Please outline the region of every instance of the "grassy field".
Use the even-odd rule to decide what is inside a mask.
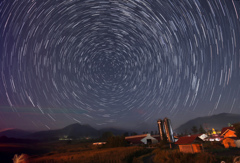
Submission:
[[[156,149],[151,153],[154,153],[153,163],[219,163],[222,161],[224,161],[226,163],[232,163],[235,157],[240,156],[240,149],[236,148],[227,149],[223,148],[219,148],[217,149],[213,149],[207,150],[204,152],[192,154],[190,153],[183,153],[178,150],[179,149],[169,150]]]
[[[106,148],[98,146],[93,146],[92,143],[85,143],[76,141],[72,141],[71,143],[64,141],[57,141],[53,142],[49,142],[32,144],[0,144],[0,162],[7,163],[13,163],[13,158],[15,154],[21,155],[22,154],[28,154],[28,161],[31,163],[59,163],[63,162],[72,163],[77,163],[81,162],[86,163],[96,163],[94,162],[103,163],[125,163],[132,162],[133,158],[139,156],[146,152],[146,148],[137,146],[130,147],[126,147]]]
[[[30,160],[31,163],[62,163],[60,162],[79,163],[79,162],[88,163],[117,163],[132,162],[132,160],[135,154],[136,154],[140,151],[144,150],[144,148],[135,146],[136,147],[124,147],[100,149],[96,148],[95,149],[83,150],[85,148],[80,148],[82,147],[71,149],[72,148],[67,149],[63,147],[63,148],[58,151],[53,152],[46,154],[42,156],[31,157]]]
[[[40,147],[38,145],[34,144],[19,144],[7,143],[3,143],[5,144],[0,144],[0,163],[13,163],[13,160],[12,160],[15,154],[19,154],[19,155],[23,153],[30,155],[40,155],[48,152],[48,150]]]
[[[226,149],[220,144],[218,143],[205,144],[205,152],[200,153],[196,154],[187,154],[179,152],[178,148],[172,149],[165,147],[156,145],[154,148],[147,148],[143,146],[135,146],[123,147],[107,148],[103,146],[93,146],[92,143],[87,142],[75,141],[67,142],[69,141],[56,141],[52,142],[45,142],[30,144],[0,144],[0,162],[7,163],[13,162],[12,160],[15,154],[19,155],[23,153],[28,155],[30,163],[95,163],[142,163],[146,162],[161,163],[204,163],[202,162],[212,163],[224,161],[227,163],[233,162],[233,160],[236,156],[240,156],[240,150],[236,148]]]

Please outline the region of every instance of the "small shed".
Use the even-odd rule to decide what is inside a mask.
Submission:
[[[203,147],[203,140],[198,137],[197,135],[192,135],[194,136],[188,136],[180,137],[176,143],[179,147],[180,152],[187,153],[198,153],[203,151],[204,150]]]
[[[235,140],[236,141],[239,140],[235,137],[227,137],[222,140],[222,144],[223,144],[225,148],[237,147],[236,144]]]
[[[158,140],[150,135],[151,134],[145,134],[141,135],[138,135],[125,137],[125,140],[131,144],[154,144],[158,143]]]

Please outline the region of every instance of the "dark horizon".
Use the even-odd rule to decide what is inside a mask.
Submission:
[[[143,134],[141,133],[146,132],[151,133],[152,130],[155,134],[156,130],[158,133],[157,120],[155,124],[144,124],[136,125],[136,126],[132,128],[133,127],[112,126],[107,126],[103,127],[95,126],[89,124],[77,123],[79,122],[68,124],[64,126],[52,129],[45,129],[45,128],[37,130],[27,130],[24,128],[10,128],[0,129],[0,132],[8,130],[17,129],[30,132],[32,132],[30,133],[42,131],[57,130],[62,129],[69,126],[76,124],[85,125],[87,125],[97,130],[108,129],[114,129],[121,130],[132,133],[135,132],[138,134]],[[190,121],[200,118],[203,118],[215,116],[239,116],[240,118],[240,114],[224,113],[219,113],[221,114],[216,114],[211,116],[197,117],[196,118],[185,121],[182,123],[177,125],[177,126],[173,124],[171,119],[170,119],[173,129],[174,133],[178,133],[179,135],[179,132],[176,132],[176,129],[179,129],[180,126],[184,125]],[[230,120],[223,125],[217,125],[220,127],[215,128],[216,124],[212,126],[211,125],[207,127],[218,129],[216,130],[220,130],[224,127],[228,127]],[[204,126],[204,124],[196,125],[193,124],[191,127],[195,126],[199,129],[200,125],[206,130]],[[191,132],[191,128],[189,128],[188,131]],[[231,124],[238,123],[236,122],[235,122]],[[160,118],[163,119],[165,119],[164,118]],[[164,117],[166,118],[168,117]],[[174,122],[174,119],[173,120]],[[239,121],[240,123],[240,120]]]

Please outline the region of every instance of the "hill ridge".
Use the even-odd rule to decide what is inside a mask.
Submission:
[[[200,124],[206,130],[214,128],[215,129],[220,130],[224,127],[227,127],[229,122],[230,123],[232,124],[235,123],[240,122],[240,114],[226,113],[222,113],[218,114],[209,116],[198,117],[190,120],[181,125],[177,128],[174,130],[176,134],[177,133],[191,132],[191,127],[194,126],[198,127],[199,128]]]

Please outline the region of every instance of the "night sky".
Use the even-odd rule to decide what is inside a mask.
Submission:
[[[240,1],[236,0],[1,0],[0,5],[0,129],[9,128],[17,128],[29,130],[44,130],[61,128],[73,123],[89,124],[94,127],[101,128],[112,126],[132,129],[150,126],[157,129],[157,119],[167,117],[171,119],[173,127],[177,127],[182,123],[195,117],[212,115],[224,112],[240,114]]]

